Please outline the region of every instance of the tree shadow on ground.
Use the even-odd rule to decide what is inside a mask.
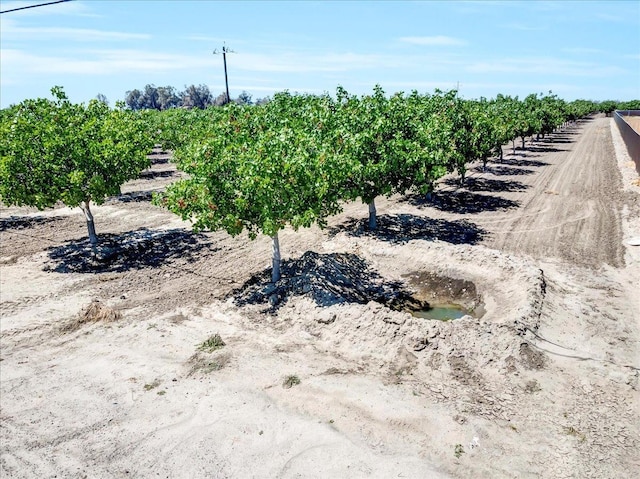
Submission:
[[[124,203],[139,202],[150,202],[152,201],[154,190],[141,190],[139,191],[134,191],[121,194],[122,195],[115,196],[109,199],[109,202],[120,202]]]
[[[177,258],[191,262],[195,261],[197,253],[203,250],[217,251],[206,236],[181,229],[161,230],[151,230],[144,228],[120,234],[99,234],[99,243],[96,247],[92,247],[86,238],[70,241],[63,245],[49,248],[47,253],[51,261],[44,270],[66,273],[76,272],[82,273],[117,272],[158,267],[165,263]]]
[[[0,218],[0,232],[12,230],[21,230],[36,227],[45,224],[58,221],[62,221],[66,218],[62,217],[24,216],[15,216],[13,215],[5,218]]]
[[[500,197],[501,196],[484,195],[476,193],[459,190],[458,191],[442,192],[438,192],[433,194],[430,200],[423,195],[408,195],[403,199],[415,206],[429,206],[445,212],[464,214],[474,214],[486,211],[506,210],[519,207],[519,202]]]
[[[555,152],[567,151],[569,150],[546,146],[529,146],[527,149],[532,152],[540,152],[544,153]]]
[[[241,286],[231,292],[236,305],[262,304],[270,306],[271,312],[278,309],[294,296],[306,296],[312,298],[317,305],[322,307],[346,303],[354,303],[365,304],[373,300],[396,310],[412,310],[428,308],[428,304],[415,299],[402,282],[386,280],[363,259],[352,253],[342,253],[320,254],[308,250],[300,258],[284,261],[281,268],[282,278],[276,283],[271,283],[271,270],[267,269],[253,276]],[[327,318],[326,323],[331,323],[333,319]]]
[[[475,167],[475,171],[488,173],[492,174],[496,176],[507,176],[528,175],[536,172],[533,170],[521,168],[516,168],[505,166],[487,166],[485,171],[482,166]]]
[[[469,177],[465,179],[463,187],[467,190],[472,191],[497,192],[495,191],[506,192],[523,191],[529,187],[529,186],[514,180],[499,180],[480,177]],[[460,187],[460,181],[456,178],[450,178],[444,181],[444,184],[453,187]]]
[[[327,232],[332,236],[340,232],[344,232],[352,236],[369,236],[388,242],[401,244],[415,239],[430,240],[439,240],[454,244],[478,244],[488,232],[473,223],[466,220],[451,221],[418,216],[407,214],[377,216],[377,230],[368,230],[368,218],[351,218],[340,225],[330,228]]]
[[[150,156],[151,163],[154,165],[159,164],[166,164],[171,162],[171,158],[168,156],[161,157],[155,156]],[[166,155],[166,153],[158,153],[158,155]]]
[[[574,143],[575,141],[574,139],[565,137],[554,137],[548,141],[549,144],[560,143],[565,144]],[[544,142],[544,140],[539,140],[535,143],[542,142]],[[567,151],[565,150],[560,150],[563,151]]]
[[[151,171],[144,171],[140,173],[139,178],[140,179],[148,180],[152,180],[158,178],[166,178],[174,176],[177,176],[177,171],[173,170],[169,170],[161,171],[149,170]]]
[[[533,157],[537,157],[541,155],[535,154],[530,154],[526,152],[520,148],[518,148],[517,147],[515,155],[512,151],[509,151],[509,154],[513,154],[514,156],[518,156],[524,158]],[[496,162],[501,162],[498,160],[496,160]]]
[[[535,167],[548,166],[549,163],[541,161],[535,160],[515,159],[505,159],[496,162],[502,165],[514,166],[527,167]]]

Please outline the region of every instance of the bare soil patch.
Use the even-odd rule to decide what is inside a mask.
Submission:
[[[504,147],[504,161],[473,166],[464,187],[445,177],[431,200],[414,196],[379,199],[380,229],[372,233],[365,229],[366,204],[352,203],[330,221],[329,229],[286,230],[279,236],[285,261],[283,281],[269,285],[270,239],[232,238],[220,232],[195,235],[178,218],[150,204],[150,197],[179,176],[166,153],[154,152],[152,168],[95,211],[96,228],[105,242],[97,252],[88,247],[82,213],[62,207],[42,212],[26,208],[3,208],[0,212],[0,470],[3,477],[460,477],[636,477],[640,461],[640,306],[636,290],[640,280],[640,252],[625,241],[640,234],[640,194],[636,174],[610,118],[595,117],[521,148]],[[407,308],[451,298],[470,308],[482,305],[481,313],[446,322],[415,318]],[[60,328],[71,320],[78,326],[61,334]]]
[[[640,116],[624,116],[624,120],[639,134],[640,134]]]

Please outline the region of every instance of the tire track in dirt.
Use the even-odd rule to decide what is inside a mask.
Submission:
[[[624,266],[624,250],[622,246],[620,180],[610,132],[609,118],[596,118],[583,124],[582,131],[568,150],[549,151],[544,158],[551,164],[539,170],[539,174],[531,176],[532,184],[520,208],[507,215],[499,231],[493,231],[493,240],[488,240],[489,246],[512,252],[529,254],[537,258],[556,257],[576,264],[597,267],[606,264],[616,267]]]

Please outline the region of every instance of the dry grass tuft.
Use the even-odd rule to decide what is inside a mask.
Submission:
[[[114,309],[101,303],[99,300],[93,300],[90,304],[79,313],[78,316],[65,323],[60,327],[60,331],[64,333],[75,331],[87,323],[94,323],[99,322],[108,323],[118,321],[121,317],[121,313]]]
[[[213,356],[201,352],[197,352],[189,359],[190,369],[187,376],[192,376],[198,373],[208,374],[212,372],[220,370],[229,364],[231,358],[230,354],[219,353]]]

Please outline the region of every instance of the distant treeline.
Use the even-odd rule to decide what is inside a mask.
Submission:
[[[127,91],[125,95],[125,105],[133,111],[144,110],[165,110],[175,108],[192,108],[205,109],[210,106],[222,106],[230,102],[242,105],[260,105],[269,101],[269,96],[252,101],[252,95],[244,91],[235,99],[227,99],[227,94],[223,92],[216,96],[212,94],[208,86],[203,84],[187,86],[182,92],[171,86],[165,86],[157,87],[152,84],[147,84],[142,90],[138,89]],[[611,100],[596,102],[588,102],[596,106],[595,111],[600,111],[610,116],[614,110],[629,110],[640,109],[640,100],[635,100],[623,102]],[[105,95],[98,95],[97,99],[107,102]]]
[[[224,92],[214,97],[207,85],[192,85],[187,87],[182,91],[177,90],[174,86],[165,86],[157,87],[152,84],[148,84],[142,90],[136,89],[126,92],[125,97],[125,104],[131,109],[136,111],[145,109],[160,110],[165,110],[173,108],[195,108],[204,109],[210,106],[221,106],[229,102],[226,93]],[[254,103],[250,94],[244,91],[237,98],[229,100],[232,102],[243,105],[249,105]],[[265,98],[256,100],[255,104],[260,104],[269,100]]]

